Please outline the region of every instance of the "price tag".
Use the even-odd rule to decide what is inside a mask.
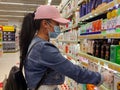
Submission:
[[[88,64],[84,62],[82,62],[82,65],[86,67],[88,67]]]
[[[120,72],[120,67],[116,66],[115,66],[114,70]]]
[[[116,37],[119,38],[119,33],[118,34],[117,32]]]
[[[113,70],[115,70],[115,66],[111,64],[110,64],[107,66]]]
[[[120,0],[117,0],[117,3],[120,3]]]
[[[99,62],[96,58],[95,61],[97,64]]]
[[[108,9],[112,7],[114,7],[114,1],[110,2],[110,3],[108,7]]]
[[[120,37],[120,33],[118,33],[118,37]]]
[[[110,38],[110,34],[107,34],[106,37],[109,38]]]
[[[91,62],[94,62],[93,59],[90,59]]]
[[[117,34],[113,34],[112,37],[115,37],[113,38],[117,37]]]
[[[91,57],[87,57],[87,59],[92,61]]]
[[[104,62],[104,67],[107,68],[108,68],[108,63]]]
[[[102,62],[101,60],[100,63],[103,67],[104,63],[103,60]]]
[[[115,34],[109,34],[109,38],[115,37],[113,35]]]
[[[93,62],[91,61],[93,60],[89,59],[88,58],[89,62]]]
[[[103,35],[98,35],[98,39],[99,37],[100,39],[103,38]]]

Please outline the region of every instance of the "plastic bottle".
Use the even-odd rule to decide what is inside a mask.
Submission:
[[[95,56],[100,58],[101,56],[101,47],[102,43],[100,39],[97,43],[96,48],[96,52]]]
[[[111,13],[112,18],[117,17],[118,16],[118,12],[116,7],[114,7]]]
[[[108,39],[108,43],[106,45],[106,49],[105,56],[105,60],[108,60],[109,62],[110,58],[110,49],[111,43],[111,39]]]
[[[111,19],[112,17],[111,12],[110,10],[107,14],[107,19]]]
[[[120,6],[119,4],[117,11],[118,17],[120,14]]]
[[[101,58],[104,59],[105,59],[106,47],[107,41],[105,40],[103,40],[103,43],[101,47]]]
[[[98,41],[96,40],[94,40],[93,47],[93,56],[95,56],[96,52],[96,46]]]

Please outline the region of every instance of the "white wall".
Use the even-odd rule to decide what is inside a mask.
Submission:
[[[21,26],[22,22],[15,20],[9,20],[8,23],[8,25],[12,25],[11,26],[15,25],[19,28],[21,28]]]

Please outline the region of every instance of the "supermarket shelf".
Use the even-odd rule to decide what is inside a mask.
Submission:
[[[61,50],[60,51],[60,52],[67,56],[67,57],[76,61],[78,61],[78,58],[75,58],[77,57],[70,54],[68,54],[64,52]],[[81,64],[82,66],[87,68],[88,67],[88,63],[84,62],[80,62],[80,66]]]
[[[3,43],[15,43],[15,41],[3,41]]]
[[[77,61],[77,58],[71,54],[66,53],[62,50],[60,48],[60,52],[64,54],[68,57],[76,61]]]
[[[93,35],[82,35],[77,38],[81,39],[103,39],[104,37],[105,36],[100,34],[97,34]]]
[[[72,29],[79,27],[78,26],[78,24],[74,24],[72,27]]]
[[[88,63],[84,62],[81,62],[81,65],[87,68],[88,67]]]
[[[100,34],[88,35],[82,35],[77,38],[81,39],[86,39],[84,38],[89,39],[101,39],[114,38],[120,38],[120,33],[109,33],[111,34],[106,34],[102,35],[104,34]]]
[[[101,85],[99,88],[101,89],[99,90],[110,90],[105,87],[106,86]]]
[[[72,28],[71,26],[70,28],[66,28],[60,31],[64,32],[68,30],[71,30]]]
[[[17,50],[13,50],[7,51],[8,50],[3,50],[3,53],[15,53],[19,51],[19,49],[15,49]]]
[[[78,5],[85,1],[86,0],[79,0],[78,3]]]
[[[73,8],[69,13],[64,16],[66,18],[68,18],[73,15],[73,11],[74,12],[77,10],[78,6],[77,6]]]
[[[93,62],[100,63],[100,65],[105,66],[103,65],[108,65],[108,69],[109,68],[116,71],[120,72],[120,65],[106,60],[95,57],[82,52],[80,52],[79,55],[88,59]]]
[[[63,50],[59,49],[61,53],[66,54]]]
[[[63,6],[60,11],[61,13],[62,11],[65,7],[71,0],[66,0],[65,4]]]
[[[120,65],[106,60],[102,59],[92,56],[89,55],[82,52],[80,52],[79,55],[86,58],[91,61],[96,63],[100,63],[100,65],[105,66],[103,65],[108,65],[108,69],[109,68],[113,70],[118,71],[120,74]],[[68,54],[64,52],[61,50],[60,49],[61,53],[63,53],[64,54],[70,58],[76,61],[79,59],[74,56],[70,54]],[[89,66],[88,65],[87,63],[83,62],[80,63],[85,67]],[[103,85],[102,87],[104,88]],[[106,88],[105,90],[107,90]],[[104,90],[104,89],[103,88],[103,90]]]
[[[76,61],[77,61],[77,58],[74,56],[70,54],[67,54],[65,55],[72,59]]]
[[[74,24],[71,28],[68,28],[61,30],[63,32],[71,30],[78,27],[78,24]]]
[[[87,20],[95,16],[99,15],[105,12],[105,11],[107,11],[109,8],[114,7],[115,4],[115,0],[103,6],[104,6],[98,9],[95,10],[90,13],[80,18],[79,21],[84,21],[84,20]],[[119,1],[120,1],[120,0]],[[119,2],[120,3],[120,2]]]
[[[74,26],[73,24],[71,28],[67,28],[60,31],[64,32],[70,30],[71,30],[78,27],[78,24],[74,24]]]
[[[68,40],[58,40],[58,42],[62,42],[69,43],[78,43],[78,41]]]
[[[51,41],[56,41],[58,39],[54,38],[50,38]]]
[[[116,0],[116,4],[120,4],[120,0]]]
[[[63,17],[68,18],[72,15],[73,15],[73,11],[74,13],[77,9],[79,4],[80,4],[84,1],[86,0],[79,0],[78,5],[75,5],[77,6],[73,8],[68,14]]]

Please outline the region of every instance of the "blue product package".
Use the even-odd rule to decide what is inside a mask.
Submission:
[[[102,0],[102,3],[107,3],[109,1],[107,0]]]
[[[82,4],[80,10],[80,17],[83,17],[85,15],[86,11],[86,5],[84,4]]]
[[[82,8],[83,10],[82,9],[83,16],[86,15],[86,4],[83,4]]]
[[[89,12],[88,13],[89,7],[89,3],[86,3],[86,13],[84,14],[88,14]]]
[[[108,3],[114,0],[107,0]]]
[[[82,10],[82,6],[81,4],[79,14],[81,18],[83,15]]]
[[[96,9],[101,3],[102,5],[102,0],[96,0],[95,7]]]
[[[92,1],[90,1],[89,4],[88,8],[88,12],[89,14],[92,10]]]
[[[102,0],[96,0],[98,1],[98,5],[102,4]]]
[[[96,0],[90,0],[91,5],[91,9],[95,9],[95,6]]]
[[[80,17],[83,17],[84,15],[84,10],[83,3],[80,8]]]

